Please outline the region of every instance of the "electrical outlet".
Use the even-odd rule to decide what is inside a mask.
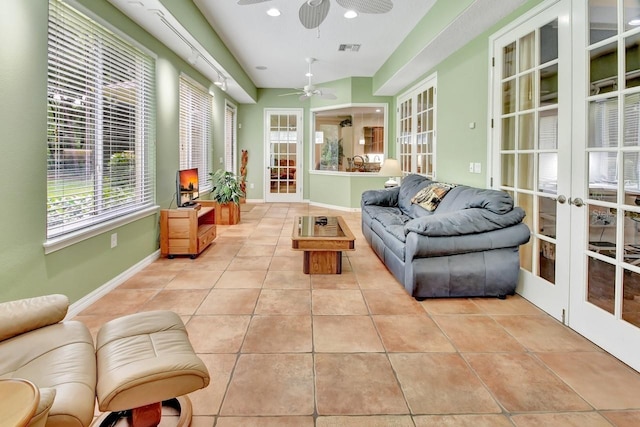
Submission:
[[[481,173],[481,163],[474,163],[474,173],[479,174]]]
[[[115,248],[117,245],[118,244],[117,239],[117,233],[113,233],[112,235],[111,233],[111,248]]]
[[[250,189],[254,189],[254,183],[250,183],[249,185]]]
[[[472,162],[470,163],[469,164],[469,171],[470,173],[474,173],[474,163]]]

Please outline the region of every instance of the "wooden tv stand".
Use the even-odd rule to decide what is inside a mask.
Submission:
[[[160,248],[162,256],[166,256],[171,259],[176,255],[189,255],[193,259],[205,249],[216,238],[215,212],[215,208],[211,206],[204,207],[200,206],[199,209],[194,208],[164,209],[160,211]]]

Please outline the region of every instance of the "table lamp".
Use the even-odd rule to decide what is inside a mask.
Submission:
[[[379,171],[379,175],[389,177],[389,179],[385,182],[384,186],[385,188],[398,186],[400,184],[393,177],[401,177],[402,173],[399,162],[395,159],[389,158],[384,161]]]

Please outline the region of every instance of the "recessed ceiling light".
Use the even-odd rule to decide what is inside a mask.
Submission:
[[[344,13],[344,17],[348,19],[352,19],[357,17],[358,15],[358,13],[356,11],[352,10],[348,10]]]
[[[280,16],[281,14],[281,12],[276,8],[270,8],[266,13],[270,16],[275,17]]]

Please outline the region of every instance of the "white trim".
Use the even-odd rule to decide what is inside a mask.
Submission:
[[[159,206],[155,205],[118,218],[70,233],[46,240],[43,244],[45,254],[49,254],[88,239],[133,222],[148,216],[158,214]]]
[[[309,201],[309,205],[319,207],[326,208],[334,210],[349,212],[360,212],[361,208],[352,208],[341,206],[327,204]]]
[[[561,0],[546,0],[531,9],[508,23],[503,27],[491,35],[489,37],[489,51],[491,54],[492,50],[493,44],[495,40],[512,31],[516,29],[521,25],[525,23],[538,14],[544,11],[556,3],[557,3]]]
[[[121,273],[100,287],[76,301],[76,302],[70,305],[65,318],[67,320],[73,318],[114,289],[155,261],[160,257],[160,251],[157,250],[145,258],[125,271]]]
[[[301,171],[296,176],[297,192],[283,195],[291,200],[283,200],[271,201],[267,203],[299,203],[303,200],[304,184],[304,152],[305,148],[304,139],[304,108],[294,107],[290,108],[282,107],[264,107],[263,112],[263,171],[262,169],[263,185],[262,192],[264,200],[268,199],[270,183],[271,154],[270,135],[270,116],[281,113],[292,115],[296,115],[297,121],[296,127],[298,135],[298,139],[296,142],[296,163],[301,166],[296,166]]]
[[[421,92],[431,86],[436,86],[437,82],[437,76],[438,72],[436,71],[431,74],[417,83],[412,87],[401,94],[396,96],[396,105],[398,105],[400,100],[405,100],[413,96],[413,92]],[[436,84],[431,84],[430,80],[434,80]]]
[[[531,9],[513,20],[489,36],[488,41],[488,60],[489,68],[487,88],[488,88],[487,146],[486,188],[498,188],[497,178],[492,184],[494,169],[495,149],[494,138],[494,128],[490,125],[493,118],[494,102],[494,83],[495,64],[492,63],[496,55],[495,50],[495,41],[506,34],[516,29],[537,15],[561,0],[546,0]],[[496,120],[494,120],[494,126],[496,126]]]

